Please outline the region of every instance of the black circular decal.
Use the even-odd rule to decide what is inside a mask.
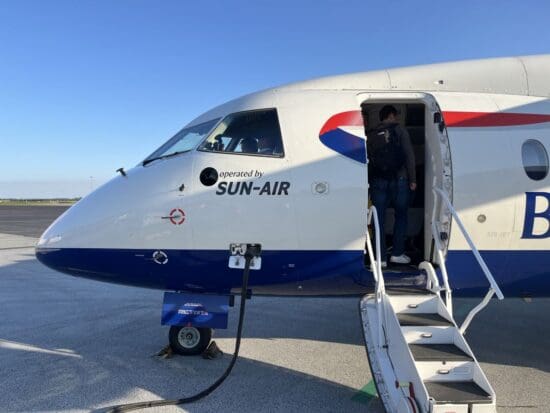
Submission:
[[[211,186],[215,184],[217,182],[218,178],[218,174],[217,170],[211,167],[208,167],[203,170],[200,175],[200,180],[203,185],[207,186]]]

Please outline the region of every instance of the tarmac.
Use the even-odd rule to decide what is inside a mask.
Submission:
[[[214,339],[225,354],[216,360],[177,356],[165,359],[155,355],[167,344],[168,328],[159,324],[163,292],[101,283],[56,273],[36,261],[33,248],[38,236],[63,209],[50,207],[4,207],[0,208],[0,306],[2,317],[0,324],[0,412],[79,412],[100,411],[107,406],[142,401],[185,397],[206,388],[224,372],[233,352],[238,306],[231,310],[229,330],[216,330]],[[296,298],[254,297],[247,304],[240,358],[228,379],[213,393],[201,401],[180,407],[168,407],[140,410],[144,412],[298,412],[309,411],[324,412],[347,411],[384,412],[375,392],[366,357],[358,313],[358,298]],[[529,302],[517,299],[494,300],[473,322],[468,331],[467,338],[496,392],[499,412],[550,412],[550,299],[534,299]],[[455,312],[460,320],[479,299],[455,299]]]

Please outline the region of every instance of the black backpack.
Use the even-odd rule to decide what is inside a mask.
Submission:
[[[382,124],[367,133],[367,149],[369,161],[369,166],[370,172],[374,177],[378,177],[386,179],[392,179],[396,177],[398,172],[406,162],[406,158],[401,143],[400,139],[396,131],[397,124],[392,124],[386,125]]]

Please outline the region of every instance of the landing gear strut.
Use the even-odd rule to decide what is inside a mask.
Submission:
[[[169,340],[172,350],[176,353],[182,355],[197,355],[202,353],[208,346],[212,337],[212,328],[191,327],[181,326],[172,326],[169,331]]]

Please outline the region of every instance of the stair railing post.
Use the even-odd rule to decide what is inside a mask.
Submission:
[[[443,247],[441,243],[440,233],[439,228],[437,224],[436,218],[438,205],[438,194],[436,191],[437,188],[433,187],[434,201],[434,207],[432,213],[432,234],[434,239],[437,256],[441,271],[445,292],[445,304],[451,316],[453,315],[452,292],[449,282],[448,275],[445,262],[445,258],[443,254]]]
[[[486,307],[495,293],[495,292],[491,287],[488,292],[482,301],[482,302],[472,309],[465,319],[460,327],[460,331],[462,335],[464,335],[472,320],[480,311]]]
[[[441,190],[434,187],[434,191],[438,193],[446,204],[449,210],[454,218],[456,223],[459,227],[473,254],[478,262],[491,286],[498,298],[502,300],[504,297],[501,291],[492,274],[468,233],[456,211],[453,207],[449,199],[445,193]]]
[[[440,236],[435,220],[437,200],[439,196],[449,210],[451,214],[462,233],[479,265],[490,284],[490,288],[488,292],[480,303],[470,311],[460,328],[461,334],[465,334],[468,327],[475,316],[483,309],[487,306],[494,294],[501,300],[504,298],[503,294],[494,278],[485,261],[482,257],[453,206],[450,200],[443,190],[433,186],[434,199],[434,209],[432,213],[432,231],[437,249],[438,259],[440,262],[442,274],[445,283],[446,293],[446,300],[450,300],[446,304],[452,316],[452,298],[448,286],[446,265],[445,266]]]

